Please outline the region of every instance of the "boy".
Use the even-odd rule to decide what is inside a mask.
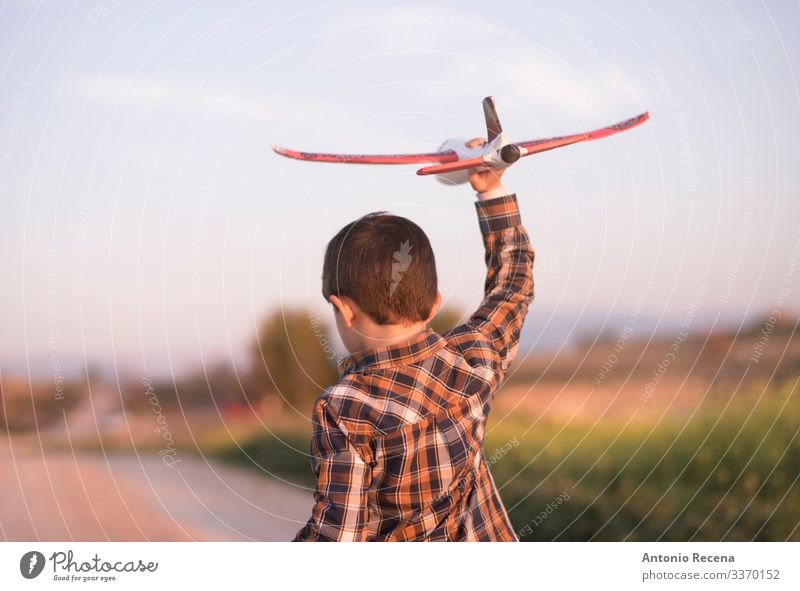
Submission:
[[[483,303],[466,323],[440,335],[425,327],[441,305],[433,254],[425,233],[410,220],[382,213],[372,214],[346,225],[328,244],[323,267],[323,296],[334,305],[337,330],[351,355],[339,363],[340,379],[315,402],[312,465],[317,481],[311,518],[294,541],[513,541],[517,540],[481,450],[492,399],[515,355],[524,318],[533,296],[532,264],[534,255],[519,217],[516,199],[501,183],[502,170],[470,171],[469,181],[478,194],[477,211],[486,251],[487,273]],[[471,147],[482,141],[477,138],[466,144]]]

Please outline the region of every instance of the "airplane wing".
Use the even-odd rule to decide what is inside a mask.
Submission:
[[[514,145],[520,149],[520,156],[527,156],[580,142],[600,139],[621,132],[626,131],[643,123],[649,119],[649,111],[637,116],[607,127],[587,132],[566,136],[562,136],[516,143]],[[421,168],[417,171],[417,175],[439,174],[475,168],[480,168],[486,164],[483,158],[474,158],[470,159],[450,162]]]
[[[377,155],[301,152],[273,145],[272,149],[277,153],[286,157],[300,160],[324,162],[370,164],[401,164],[435,162],[441,163],[454,162],[458,160],[458,154],[452,150],[445,150],[427,153],[405,154],[389,154]]]
[[[649,119],[649,112],[645,112],[637,116],[607,127],[588,132],[571,135],[516,143],[514,144],[521,149],[521,155],[525,156],[584,141],[589,141],[606,137],[624,131],[626,131],[643,123]]]

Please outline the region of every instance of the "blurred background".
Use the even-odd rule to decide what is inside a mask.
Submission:
[[[308,454],[312,400],[337,378],[336,360],[345,354],[320,291],[321,257],[328,239],[344,224],[370,211],[385,210],[417,220],[433,243],[445,305],[433,327],[443,331],[465,319],[481,300],[484,267],[471,190],[415,176],[413,166],[347,166],[295,162],[275,156],[269,146],[358,153],[435,150],[446,138],[483,135],[482,97],[494,94],[505,131],[515,142],[589,130],[650,110],[650,122],[625,134],[526,158],[506,174],[536,251],[536,299],[525,326],[518,360],[496,401],[484,450],[515,527],[523,540],[800,540],[800,339],[798,335],[800,91],[798,87],[800,7],[789,3],[533,2],[327,3],[212,2],[128,3],[111,0],[57,3],[9,0],[0,4],[0,229],[3,244],[0,337],[0,538],[7,540],[289,540],[309,515],[313,483]]]

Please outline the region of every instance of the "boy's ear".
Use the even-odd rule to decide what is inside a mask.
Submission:
[[[330,295],[330,301],[342,317],[343,320],[346,327],[350,328],[354,317],[354,313],[353,309],[348,301],[348,298],[343,299],[335,295]]]
[[[428,317],[425,321],[426,324],[432,320],[435,317],[439,310],[441,305],[442,297],[441,293],[437,291],[437,295]]]

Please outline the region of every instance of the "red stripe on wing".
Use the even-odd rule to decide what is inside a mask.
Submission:
[[[483,157],[478,157],[454,162],[436,165],[420,168],[417,172],[418,175],[424,175],[439,174],[477,168],[485,166],[485,162]]]
[[[542,152],[556,148],[584,141],[588,139],[588,134],[584,133],[568,136],[564,136],[530,141],[526,142],[516,143],[515,145],[520,148],[524,148],[523,156],[527,156],[533,154]]]
[[[587,139],[592,140],[603,138],[621,132],[631,129],[647,121],[650,116],[648,111],[626,120],[607,127],[589,132]]]
[[[408,164],[413,163],[436,162],[440,163],[458,161],[458,154],[451,150],[428,153],[404,154],[394,154],[374,155],[301,152],[278,146],[272,145],[273,150],[280,155],[290,158],[307,161],[342,163],[373,164]]]

